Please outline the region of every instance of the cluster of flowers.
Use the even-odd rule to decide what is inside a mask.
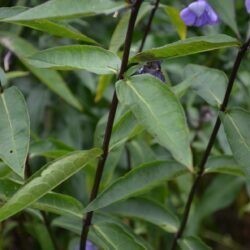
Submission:
[[[197,1],[190,4],[184,9],[180,12],[180,16],[187,26],[194,26],[198,27],[208,25],[213,25],[218,23],[219,22],[219,18],[215,11],[213,9],[206,0],[197,0]],[[250,13],[250,0],[245,0],[245,5],[248,13]]]

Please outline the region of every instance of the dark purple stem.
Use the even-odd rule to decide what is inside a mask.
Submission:
[[[105,163],[109,153],[109,145],[111,136],[118,103],[116,92],[114,91],[113,97],[109,113],[108,120],[105,132],[103,144],[102,149],[103,149],[103,153],[98,163],[93,187],[91,193],[90,198],[90,202],[96,198],[97,196],[104,169]],[[127,30],[124,47],[124,51],[120,70],[119,74],[118,79],[123,79],[123,76],[127,68],[129,56],[132,40],[134,29],[135,24],[138,12],[143,0],[138,0],[132,5],[130,18]],[[93,211],[88,212],[84,221],[83,222],[83,226],[81,234],[80,250],[86,250],[86,245],[89,229],[92,219],[93,215]]]
[[[156,11],[159,5],[160,0],[156,0],[156,1],[152,10],[150,14],[148,22],[146,27],[145,30],[142,40],[141,44],[139,48],[138,52],[142,52],[143,49],[146,41],[146,39],[151,29],[152,22]]]

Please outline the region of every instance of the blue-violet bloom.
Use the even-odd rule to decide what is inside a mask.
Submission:
[[[245,5],[248,13],[250,13],[250,0],[245,0]]]
[[[97,250],[97,248],[91,241],[87,240],[86,245],[86,250]]]
[[[216,13],[206,0],[199,0],[190,4],[184,9],[180,12],[180,16],[187,26],[194,26],[198,27],[208,25],[214,25],[218,23],[219,21],[218,15]]]
[[[86,245],[86,250],[98,250],[98,249],[91,241],[87,240]],[[75,249],[75,250],[79,250],[80,248],[79,244]]]

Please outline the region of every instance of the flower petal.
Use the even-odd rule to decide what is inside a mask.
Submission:
[[[184,9],[180,12],[180,15],[182,19],[187,26],[193,26],[196,20],[196,16],[188,7]]]
[[[180,12],[180,16],[187,26],[194,26],[199,27],[207,25],[212,25],[217,24],[219,20],[218,16],[211,6],[208,4],[206,0],[198,0],[198,1],[191,3],[188,7],[184,9]]]
[[[246,8],[248,13],[250,13],[250,0],[246,0],[245,3]]]

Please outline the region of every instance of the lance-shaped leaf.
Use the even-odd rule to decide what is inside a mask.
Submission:
[[[34,174],[27,183],[14,194],[0,209],[0,221],[4,220],[20,211],[29,206],[50,191],[77,172],[89,163],[94,160],[101,155],[101,149],[91,149],[93,150],[75,152],[50,163],[41,170]]]
[[[0,32],[0,43],[14,53],[27,68],[44,84],[55,93],[72,106],[80,110],[82,109],[82,107],[78,100],[73,95],[61,76],[56,71],[44,69],[39,69],[34,67],[28,63],[26,58],[37,51],[34,46],[23,39],[11,33],[7,32]]]
[[[181,250],[211,250],[213,249],[208,246],[202,241],[198,238],[197,237],[193,237],[189,236],[191,237],[186,237],[178,241],[178,245],[179,245]]]
[[[219,70],[198,65],[191,64],[185,67],[185,74],[186,80],[183,80],[189,82],[193,90],[208,103],[215,106],[220,106],[223,100],[226,90],[228,79],[225,73],[224,72]]]
[[[131,59],[131,62],[150,61],[162,59],[175,58],[199,53],[219,49],[231,47],[237,47],[241,44],[237,39],[226,35],[220,34],[215,35],[194,37],[179,41],[157,48],[150,49],[140,53],[135,56]]]
[[[30,124],[28,112],[24,97],[20,91],[15,87],[10,87],[0,94],[0,158],[16,173],[22,177],[24,177],[24,167],[26,159],[28,153],[30,136]]]
[[[1,7],[0,10],[0,20],[3,19],[11,17],[19,14],[27,10],[29,8],[22,6],[16,6],[12,7]]]
[[[181,39],[185,39],[187,34],[187,27],[181,18],[179,12],[179,10],[171,6],[166,6],[165,5],[164,10],[169,17],[170,20],[172,24],[175,28],[176,29],[178,34]]]
[[[238,163],[240,165],[244,167],[243,170],[245,170],[248,176],[249,175],[250,175],[250,135],[249,131],[250,125],[250,113],[244,110],[240,109],[234,109],[230,110],[225,113],[221,113],[222,122],[225,130],[226,135],[235,159]]]
[[[124,1],[100,0],[73,0],[75,1],[69,0],[52,0],[47,2],[30,9],[11,18],[10,20],[15,21],[40,20],[38,19],[57,19],[74,18],[84,16],[102,14],[109,14],[118,10],[126,6],[126,2],[125,4]]]
[[[209,158],[207,163],[206,166],[205,173],[216,173],[227,174],[232,175],[245,177],[245,173],[241,166],[236,162],[232,156],[222,155],[224,156],[213,156]]]
[[[68,215],[66,216],[72,215],[77,217],[82,218],[83,212],[83,207],[81,203],[73,197],[68,195],[53,192],[49,192],[40,199],[31,205],[31,208],[39,209],[40,210],[57,214],[62,215]],[[9,199],[13,196],[15,192],[22,187],[22,185],[11,180],[7,179],[2,179],[0,183],[0,196],[1,200],[5,202]]]
[[[102,48],[94,46],[84,45],[71,45],[65,46],[57,47],[38,52],[33,55],[29,58],[29,62],[34,66],[41,68],[50,68],[63,70],[78,69],[82,69],[98,74],[106,74],[117,73],[120,66],[120,60],[118,56],[111,52]]]
[[[164,230],[168,232],[175,232],[178,230],[179,224],[178,218],[168,210],[162,205],[154,201],[143,198],[134,198],[119,202],[107,207],[107,208],[103,211],[122,216],[127,217],[137,218],[154,224],[158,226]]]
[[[21,21],[11,21],[8,19],[28,9],[24,7],[2,7],[4,8],[0,8],[0,21],[3,22],[7,22],[25,26],[31,28],[48,33],[52,35],[79,40],[84,42],[89,43],[97,44],[97,42],[81,33],[69,25],[66,25],[62,23],[53,22],[48,20],[43,20]]]
[[[94,201],[89,204],[85,210],[87,212],[96,210],[109,205],[116,202],[139,194],[150,188],[151,188],[164,181],[170,180],[178,176],[187,172],[185,167],[175,162],[159,162],[154,162],[145,164],[135,168],[124,176],[119,178],[113,183],[104,190]]]
[[[83,214],[83,207],[81,203],[73,197],[68,195],[52,192],[50,192],[40,199],[31,205],[31,208],[33,208],[61,215],[72,215],[77,217],[82,218]]]
[[[97,223],[93,225],[93,229],[97,235],[98,236],[108,245],[108,249],[113,250],[118,250],[116,249],[123,250],[131,249],[136,250],[148,250],[148,247],[145,245],[135,236],[127,230],[126,229],[126,228],[119,224],[108,222],[103,222],[101,223]]]
[[[118,250],[127,249],[131,249],[135,250],[139,249],[152,250],[152,249],[145,241],[135,234],[127,226],[123,224],[118,220],[113,217],[109,217],[96,213],[94,213],[93,223],[90,228],[89,236],[90,240],[102,249]],[[71,217],[61,216],[53,220],[52,225],[66,229],[75,233],[76,234],[81,235],[82,225],[82,219],[75,217]]]
[[[172,154],[175,159],[189,168],[192,169],[192,156],[189,144],[189,133],[183,108],[177,98],[167,85],[162,83],[160,80],[150,75],[138,75],[128,79],[117,82],[116,87],[118,98],[121,103],[127,106],[133,112],[140,124],[144,126],[157,140],[160,144],[168,149]]]

